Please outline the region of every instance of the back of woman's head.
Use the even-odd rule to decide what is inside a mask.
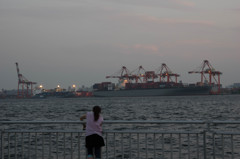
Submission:
[[[97,121],[99,118],[101,112],[101,108],[99,106],[95,106],[93,107],[94,117],[94,121]]]

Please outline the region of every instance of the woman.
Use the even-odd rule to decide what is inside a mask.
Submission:
[[[94,106],[92,112],[87,112],[87,114],[80,117],[80,119],[81,121],[85,119],[86,119],[86,137],[85,139],[88,156],[88,159],[93,159],[93,151],[94,149],[96,159],[100,159],[101,157],[101,147],[104,146],[105,146],[104,141],[102,135],[102,126],[103,118],[100,114],[101,112],[101,108],[98,106]]]

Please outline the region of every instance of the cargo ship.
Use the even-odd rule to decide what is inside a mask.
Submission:
[[[220,75],[223,74],[219,71],[216,71],[209,62],[208,60],[204,60],[200,68],[200,70],[196,70],[188,72],[189,74],[196,73],[201,74],[201,81],[194,84],[183,84],[182,81],[178,81],[179,74],[172,72],[168,66],[164,63],[155,71],[147,71],[141,66],[131,72],[124,66],[118,71],[114,74],[106,77],[107,78],[118,78],[118,83],[116,84],[110,82],[106,82],[98,83],[93,85],[93,95],[99,97],[133,97],[156,96],[180,96],[195,95],[199,95],[220,94],[221,87],[220,80]],[[204,75],[207,74],[207,76]]]
[[[201,74],[201,81],[194,84],[183,84],[182,81],[178,81],[179,74],[172,72],[168,66],[164,63],[155,71],[147,71],[141,66],[131,72],[124,66],[118,71],[112,75],[105,77],[108,78],[118,78],[118,83],[116,84],[108,82],[97,83],[93,85],[93,96],[102,97],[133,97],[156,96],[180,96],[195,95],[199,95],[220,94],[221,87],[220,80],[220,75],[223,74],[219,71],[216,71],[209,62],[208,60],[204,60],[200,68],[198,66],[198,70],[194,70],[187,73],[190,73],[188,74],[197,73]],[[204,75],[207,74],[207,76]]]
[[[156,96],[180,96],[201,95],[209,95],[211,91],[212,87],[207,85],[199,85],[191,84],[187,85],[170,83],[163,83],[157,82],[153,83],[135,84],[128,83],[125,88],[116,88],[114,83],[109,82],[104,82],[100,84],[96,84],[92,87],[94,88],[93,95],[96,97],[135,97]]]

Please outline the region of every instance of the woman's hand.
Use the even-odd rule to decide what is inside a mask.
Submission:
[[[85,118],[86,120],[86,115],[84,115],[80,117],[80,119],[82,122]]]
[[[85,118],[86,120],[86,115],[84,115],[80,117],[80,119],[82,122]],[[86,128],[86,124],[85,123],[81,124],[83,125],[83,130],[87,129]]]

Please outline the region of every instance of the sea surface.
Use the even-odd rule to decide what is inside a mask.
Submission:
[[[79,120],[79,117],[89,111],[91,111],[93,106],[98,105],[102,108],[102,114],[105,120],[240,120],[240,95],[210,95],[208,96],[172,96],[150,97],[132,97],[124,98],[126,97],[114,98],[97,98],[93,97],[87,98],[57,98],[35,99],[0,99],[0,120],[17,121],[25,120],[24,121],[38,120],[42,121],[55,120]]]
[[[211,121],[216,120],[220,120],[224,121],[229,120],[240,120],[240,95],[211,95],[207,96],[171,96],[149,97],[130,97],[108,98],[103,97],[99,98],[92,97],[88,98],[57,98],[35,99],[6,99],[0,100],[0,121],[79,121],[79,117],[87,113],[85,112],[91,111],[93,106],[98,105],[102,108],[102,115],[105,120],[128,120],[126,121],[139,120],[141,121],[150,120],[191,121],[196,120]],[[117,127],[119,129],[125,129],[127,126]],[[236,125],[232,128],[239,128],[240,126]],[[31,129],[35,129],[37,127],[30,127]],[[110,125],[106,128],[109,129]]]

